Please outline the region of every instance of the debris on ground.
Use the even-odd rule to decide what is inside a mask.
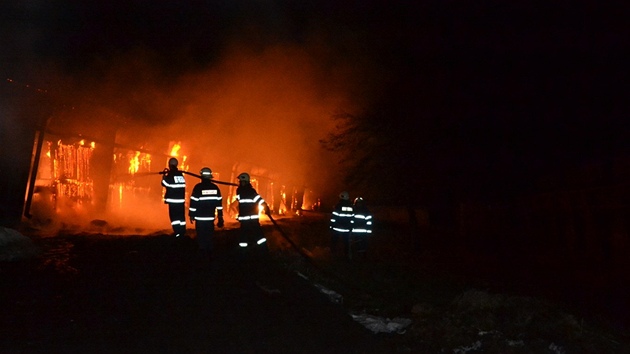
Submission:
[[[396,317],[392,319],[366,314],[351,314],[351,317],[356,321],[374,333],[391,333],[404,334],[407,328],[411,325],[412,321],[411,319]]]

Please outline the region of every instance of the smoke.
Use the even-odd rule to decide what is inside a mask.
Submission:
[[[241,48],[235,49],[218,65],[210,71],[190,78],[182,88],[193,99],[176,121],[180,134],[188,138],[207,164],[224,161],[240,161],[277,171],[297,183],[307,183],[307,177],[317,171],[324,171],[332,167],[322,165],[319,141],[332,127],[330,119],[332,113],[347,104],[348,98],[340,92],[326,90],[326,80],[323,74],[304,50],[298,48],[272,47],[261,53],[249,53]]]
[[[332,70],[319,66],[319,60],[309,49],[296,46],[273,46],[261,51],[252,51],[241,45],[234,45],[212,66],[202,71],[190,72],[164,82],[159,78],[159,69],[150,64],[151,56],[144,53],[134,52],[120,58],[96,79],[89,77],[75,78],[73,96],[65,99],[69,101],[89,102],[110,108],[122,123],[118,130],[118,142],[129,146],[160,147],[160,153],[167,154],[168,142],[178,142],[182,145],[181,154],[186,155],[194,172],[207,165],[226,176],[225,169],[240,164],[244,169],[256,167],[271,171],[296,184],[321,185],[321,179],[328,178],[328,172],[336,169],[328,153],[321,148],[319,141],[334,127],[331,118],[336,111],[350,109],[353,104],[347,92],[353,80],[347,76],[351,70]],[[104,117],[84,115],[83,119],[102,121]]]

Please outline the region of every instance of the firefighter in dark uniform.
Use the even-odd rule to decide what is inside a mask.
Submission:
[[[239,246],[246,259],[250,260],[265,258],[268,254],[268,247],[259,220],[259,207],[263,206],[266,214],[270,216],[271,210],[265,201],[252,186],[250,182],[250,176],[246,173],[242,173],[238,176],[239,186],[236,191],[236,199],[239,203],[238,208],[238,220],[240,223],[240,229]]]
[[[242,173],[238,176],[239,186],[236,191],[236,198],[239,204],[238,209],[238,220],[240,224],[239,251],[241,261],[239,265],[241,273],[244,277],[244,281],[254,276],[256,286],[270,296],[274,296],[280,294],[280,290],[273,285],[275,281],[273,275],[274,267],[269,257],[269,252],[266,239],[263,233],[259,220],[259,208],[264,207],[265,213],[270,216],[271,214],[270,208],[264,200],[256,191],[251,184],[249,174]],[[243,289],[249,288],[245,283]]]
[[[169,215],[175,238],[184,237],[186,233],[185,195],[185,191],[186,183],[182,171],[177,169],[178,161],[176,158],[170,158],[168,162],[169,167],[163,171],[162,185],[165,189],[164,199],[164,203],[168,205],[169,211]]]
[[[343,245],[343,255],[348,258],[349,254],[349,248],[350,236],[352,229],[354,215],[353,210],[353,205],[350,199],[349,194],[346,190],[340,193],[338,202],[334,207],[329,225],[331,233],[331,243],[330,248],[333,255],[337,254],[338,241],[341,240]]]
[[[361,196],[354,199],[353,211],[354,215],[352,229],[352,241],[360,258],[365,256],[368,244],[368,237],[372,232],[372,215],[366,204],[364,199]]]
[[[216,214],[217,223],[217,227],[222,228],[224,224],[222,200],[221,192],[218,186],[212,182],[212,172],[210,168],[205,167],[200,170],[201,182],[195,185],[190,196],[189,211],[190,222],[195,224],[197,238],[197,242],[202,253],[208,260],[212,260],[214,226]]]

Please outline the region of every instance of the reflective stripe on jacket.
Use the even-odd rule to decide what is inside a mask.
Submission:
[[[208,221],[215,220],[215,213],[219,218],[223,217],[222,197],[221,192],[218,186],[209,180],[203,180],[194,187],[190,197],[189,212],[189,216],[195,220]]]
[[[335,205],[330,221],[330,228],[335,231],[345,233],[351,233],[354,216],[354,211],[351,201],[341,200]]]
[[[165,189],[164,199],[165,203],[171,204],[174,203],[185,203],[185,191],[186,183],[182,172],[178,170],[169,170],[169,172],[164,175],[162,179],[162,185]]]
[[[256,191],[251,185],[246,185],[244,186],[238,186],[236,193],[236,198],[239,203],[238,221],[253,220],[259,220],[259,206],[266,202]]]
[[[364,208],[357,208],[355,205],[354,214],[354,218],[352,233],[372,233],[372,216],[368,209],[363,207]]]

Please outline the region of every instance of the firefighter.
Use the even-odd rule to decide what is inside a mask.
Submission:
[[[218,186],[212,182],[212,171],[209,167],[204,167],[200,170],[201,182],[195,185],[190,196],[189,211],[190,222],[195,224],[197,242],[204,257],[211,261],[212,257],[215,216],[216,214],[217,223],[217,227],[222,228],[224,224],[222,200],[221,192]]]
[[[270,296],[274,296],[281,293],[273,284],[274,282],[272,265],[269,261],[269,252],[266,240],[259,221],[259,208],[263,207],[267,215],[271,216],[271,212],[270,208],[264,200],[256,191],[251,184],[249,174],[245,173],[241,173],[237,178],[239,182],[236,192],[236,199],[239,203],[238,208],[238,220],[240,224],[239,249],[241,260],[240,266],[241,274],[246,276],[245,279],[251,276],[257,279],[255,283],[258,288]],[[247,285],[244,285],[243,290],[247,290]]]
[[[368,237],[372,232],[372,215],[367,206],[364,199],[361,196],[354,199],[353,209],[354,215],[352,229],[352,243],[356,245],[356,251],[360,257],[365,257],[368,244]]]
[[[168,205],[169,209],[169,216],[174,233],[175,238],[182,238],[186,236],[186,225],[185,202],[185,191],[186,183],[182,172],[177,167],[179,161],[175,158],[170,158],[168,162],[168,168],[163,171],[162,184],[165,189],[164,199],[164,203]]]
[[[263,206],[266,214],[271,215],[270,209],[265,201],[252,186],[250,182],[250,177],[248,173],[242,173],[237,177],[239,184],[236,191],[236,199],[238,202],[238,220],[240,223],[240,231],[239,246],[250,259],[253,258],[264,257],[268,254],[268,250],[266,242],[259,220],[259,207]]]
[[[347,191],[344,191],[339,194],[339,201],[335,206],[330,220],[331,242],[330,248],[333,255],[337,255],[337,245],[340,239],[343,244],[343,253],[345,257],[349,257],[349,249],[350,235],[352,231],[353,217],[354,217],[353,206]]]

